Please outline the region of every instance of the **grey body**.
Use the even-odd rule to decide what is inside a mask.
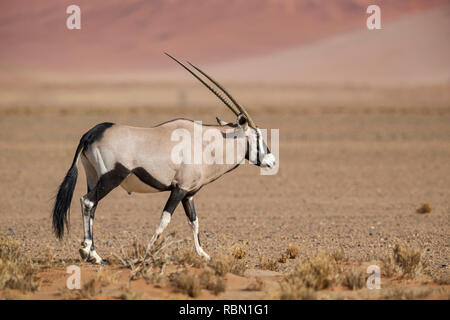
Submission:
[[[102,138],[89,146],[82,154],[83,164],[87,173],[95,180],[107,172],[112,171],[118,162],[128,169],[143,168],[154,178],[162,184],[169,187],[177,187],[186,191],[192,193],[234,168],[237,164],[216,164],[210,165],[182,163],[177,165],[171,161],[171,151],[178,142],[171,140],[172,132],[177,129],[185,129],[194,137],[194,126],[200,125],[190,120],[178,119],[150,128],[144,128],[119,125],[115,125],[105,131]],[[135,174],[131,173],[120,184],[127,192],[150,193],[161,191],[143,182]],[[212,126],[225,134],[226,129],[230,130],[229,126]],[[237,139],[245,143],[245,136],[236,132]],[[238,164],[244,160],[245,154],[238,160]],[[204,148],[208,144],[202,141]],[[235,131],[243,130],[238,127]],[[210,125],[205,128],[210,129]]]

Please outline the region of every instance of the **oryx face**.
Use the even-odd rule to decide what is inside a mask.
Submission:
[[[258,166],[265,168],[273,168],[276,163],[275,157],[270,151],[264,139],[262,131],[257,127],[252,127],[248,125],[248,122],[244,115],[239,115],[237,122],[242,129],[247,138],[248,144],[248,158],[249,162]]]

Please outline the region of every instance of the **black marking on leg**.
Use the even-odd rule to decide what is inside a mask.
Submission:
[[[114,169],[102,175],[98,181],[95,187],[87,194],[87,199],[95,203],[94,205],[104,197],[111,191],[122,183],[122,181],[132,172],[120,163],[116,163]]]
[[[143,168],[142,167],[138,167],[134,169],[131,172],[137,176],[139,180],[148,185],[160,191],[166,191],[171,190],[171,186],[169,186],[165,185],[156,179],[148,172]]]
[[[90,222],[89,220],[89,224],[90,240],[92,241],[91,250],[92,251],[96,250],[95,249],[94,242],[93,228],[93,224],[95,215],[95,212],[97,207],[97,203],[91,208],[89,213],[90,217],[91,220],[92,218],[92,227]]]
[[[193,197],[185,197],[182,201],[183,206],[185,211],[185,213],[188,218],[190,222],[192,222],[196,220],[196,214]]]
[[[164,208],[164,211],[166,211],[172,214],[178,205],[180,201],[184,199],[186,195],[186,191],[179,188],[174,188],[176,189],[172,189],[170,196]]]

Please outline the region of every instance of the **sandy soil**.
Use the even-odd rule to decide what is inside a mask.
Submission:
[[[290,243],[300,245],[302,257],[318,251],[329,251],[342,246],[351,261],[369,261],[386,255],[395,243],[402,241],[422,251],[433,272],[448,270],[449,261],[450,137],[450,116],[448,99],[439,100],[444,106],[434,110],[433,103],[420,111],[404,109],[400,112],[378,109],[358,113],[353,109],[320,109],[314,113],[263,109],[254,115],[261,127],[280,128],[280,170],[276,176],[260,176],[258,168],[245,165],[205,188],[195,197],[204,249],[214,256],[218,251],[240,241],[249,242],[248,269],[258,269],[258,256],[278,257]],[[56,189],[68,168],[80,136],[97,122],[110,121],[139,126],[150,126],[171,118],[182,116],[213,123],[215,111],[194,113],[186,109],[176,113],[169,111],[152,114],[151,110],[141,114],[126,111],[109,114],[77,114],[58,111],[40,114],[2,114],[0,124],[0,235],[10,235],[21,243],[26,254],[34,259],[47,248],[67,263],[79,263],[78,248],[82,235],[81,215],[77,199],[86,192],[84,173],[81,168],[71,212],[71,233],[61,242],[56,241],[51,231],[50,213]],[[143,195],[137,194],[129,195],[119,187],[101,202],[96,214],[95,239],[98,253],[105,257],[117,252],[121,246],[132,244],[134,237],[147,242],[155,229],[168,194]],[[59,267],[41,274],[45,289],[39,298],[58,298],[59,288],[64,288],[64,269]],[[191,234],[181,207],[177,209],[166,233],[177,231],[176,238],[190,238]],[[239,279],[230,280],[229,291],[218,298],[271,298],[269,294],[243,292]],[[291,260],[268,280],[275,281],[294,267],[297,260]],[[143,288],[147,297],[160,298],[179,297],[166,290],[148,292]],[[414,211],[423,202],[431,203],[432,213],[419,215]],[[97,267],[83,266],[94,273]],[[112,272],[121,271],[114,267],[107,267]],[[132,283],[132,287],[146,284]]]

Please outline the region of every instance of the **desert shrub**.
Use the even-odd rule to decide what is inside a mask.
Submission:
[[[409,278],[413,278],[420,273],[426,269],[426,264],[422,258],[421,252],[410,247],[405,244],[396,244],[393,249],[392,253],[386,257],[382,259],[383,267],[383,274],[389,277],[397,274],[402,277]]]
[[[351,290],[355,290],[363,288],[365,284],[365,274],[360,270],[352,269],[347,271],[343,274],[342,281],[342,285],[346,287]]]
[[[278,259],[278,262],[281,263],[286,263],[288,259],[295,259],[298,255],[300,250],[298,246],[296,245],[292,245],[291,243],[281,255]]]
[[[416,209],[416,213],[423,214],[430,213],[432,210],[432,208],[430,204],[428,203],[423,203]]]
[[[210,270],[206,270],[201,274],[200,278],[200,282],[201,288],[203,288],[210,291],[216,295],[226,290],[226,282],[224,278],[216,275],[212,272]]]
[[[285,253],[282,253],[280,257],[279,257],[277,261],[279,262],[277,263],[286,263],[288,259],[288,255],[284,252]]]
[[[171,233],[155,244],[151,248],[135,239],[130,247],[122,247],[120,255],[114,254],[115,257],[121,266],[131,269],[131,279],[137,279],[141,277],[151,279],[151,275],[157,268],[161,274],[168,263],[177,263],[177,259],[173,254],[167,252],[167,248],[175,244],[186,240],[171,240],[175,233]]]
[[[302,283],[294,282],[283,282],[279,285],[281,285],[281,290],[280,299],[285,300],[312,300],[316,299],[316,294],[314,290],[310,288],[305,287]]]
[[[169,274],[169,280],[176,292],[180,292],[188,295],[191,297],[196,297],[200,294],[201,290],[201,284],[198,276],[189,273],[188,270],[183,270],[183,271]]]
[[[279,271],[280,270],[280,266],[278,260],[273,258],[261,256],[259,256],[259,268],[265,270],[275,271]]]
[[[339,247],[339,248],[332,251],[331,253],[331,257],[337,262],[342,262],[347,260],[347,258],[344,250],[342,246]]]
[[[208,265],[214,270],[217,275],[221,276],[225,276],[227,272],[242,276],[247,268],[245,261],[241,260],[229,255],[223,254],[218,254],[210,261]]]
[[[101,269],[88,281],[84,283],[80,290],[71,290],[65,289],[60,292],[60,295],[65,299],[92,299],[103,292],[103,288],[104,288],[112,284],[118,283],[118,279],[117,275],[108,272]]]
[[[295,287],[304,287],[319,290],[328,288],[335,284],[337,276],[337,266],[335,260],[328,254],[321,253],[312,257],[308,257],[297,265],[296,269],[290,274],[286,276],[284,280],[287,284],[291,284]]]
[[[285,253],[289,259],[293,259],[297,258],[298,254],[299,254],[300,250],[299,246],[291,244],[291,245],[287,246],[289,247],[285,250]]]
[[[236,259],[244,259],[248,254],[248,247],[244,244],[243,244],[237,243],[239,244],[234,244],[230,249],[231,255]]]
[[[210,291],[216,295],[226,290],[226,282],[224,278],[215,274],[212,270],[204,270],[200,276],[198,276],[189,272],[187,268],[179,272],[171,273],[169,276],[169,280],[171,284],[174,288],[176,292],[180,292],[188,295],[192,297],[197,297],[201,294],[201,289],[205,289]]]
[[[174,253],[173,257],[175,261],[175,263],[184,266],[192,266],[198,268],[202,268],[206,266],[207,262],[204,258],[200,256],[196,253],[191,250],[185,250],[179,253]]]
[[[18,289],[22,291],[34,291],[38,289],[38,284],[36,278],[37,269],[29,258],[25,257],[20,249],[20,245],[10,237],[0,239],[0,290],[3,290],[7,288],[14,289]]]

